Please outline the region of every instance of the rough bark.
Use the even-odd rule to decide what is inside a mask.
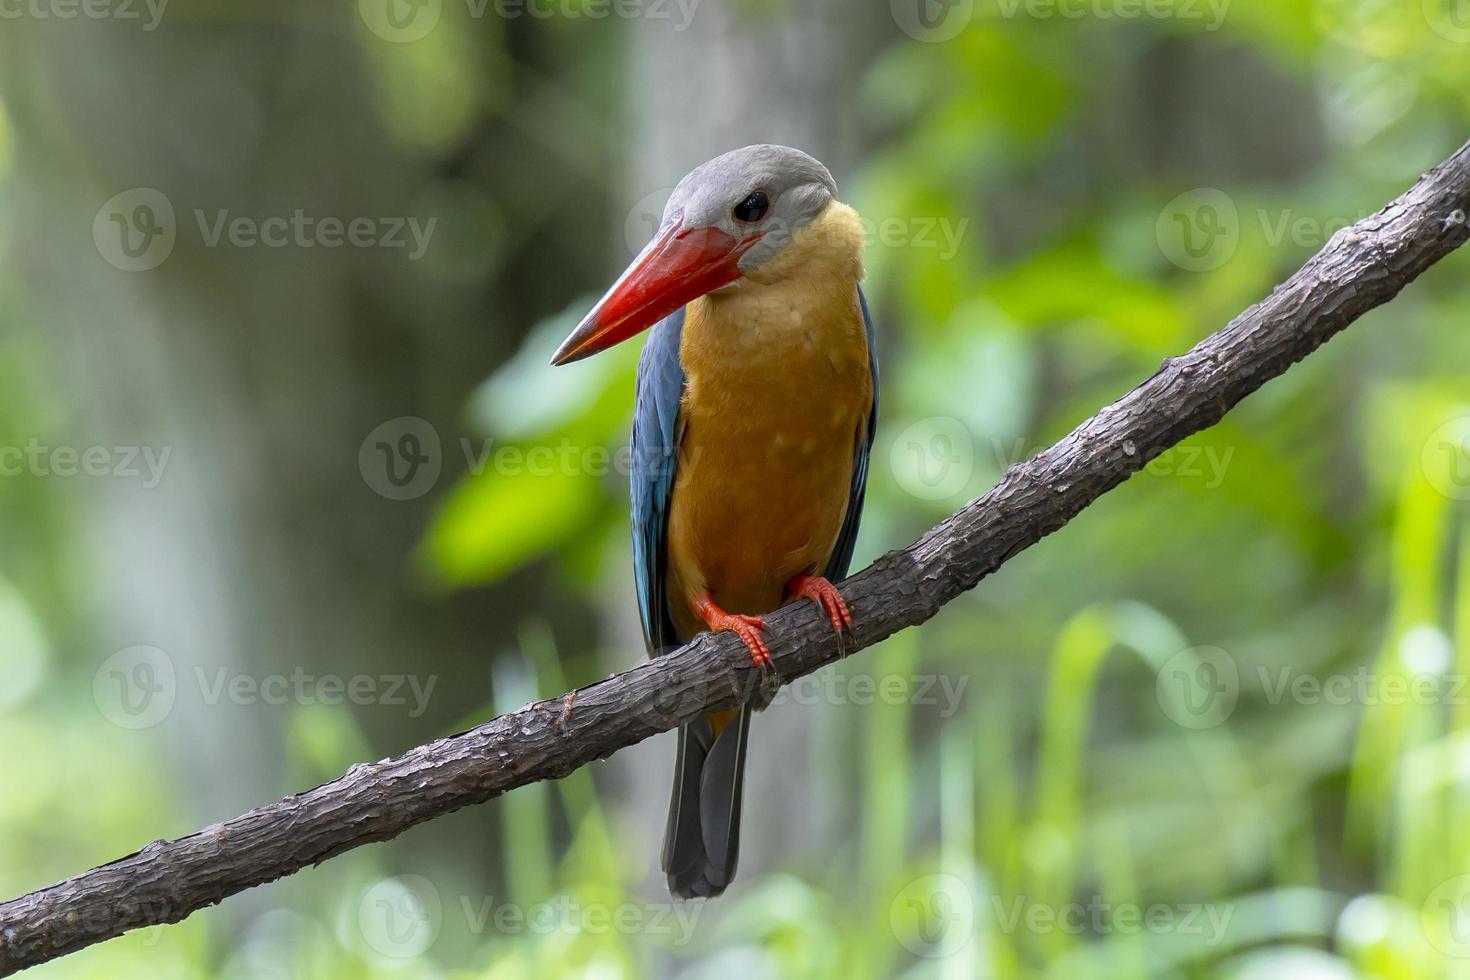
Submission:
[[[798,603],[768,617],[777,677],[762,677],[737,639],[704,634],[678,651],[554,699],[536,702],[463,733],[422,745],[394,758],[354,767],[339,779],[174,841],[156,841],[134,854],[0,906],[0,976],[44,962],[138,927],[173,922],[244,889],[285,876],[365,843],[390,839],[411,826],[535,781],[556,778],[706,712],[769,693],[775,680],[788,682],[928,618],[1020,551],[1049,534],[1172,445],[1218,421],[1237,402],[1308,354],[1364,313],[1386,302],[1470,235],[1470,149],[1470,142],[1385,209],[1338,233],[1281,287],[1184,355],[1168,359],[1156,374],[1031,460],[1009,468],[995,487],[903,549],[889,553],[844,583],[843,591],[857,621],[844,645],[807,603]]]

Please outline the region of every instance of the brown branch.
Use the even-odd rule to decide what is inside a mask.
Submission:
[[[337,780],[174,841],[156,841],[135,854],[0,905],[0,976],[36,965],[142,926],[174,922],[240,891],[296,872],[365,843],[390,839],[412,826],[538,780],[553,779],[714,709],[733,707],[763,686],[742,645],[734,637],[705,634],[675,653],[378,763],[357,765]],[[849,653],[924,621],[1017,553],[1049,534],[1175,443],[1217,422],[1227,410],[1371,309],[1391,299],[1420,273],[1466,240],[1470,196],[1469,143],[1384,209],[1337,234],[1285,284],[1184,355],[1167,360],[1156,374],[1033,459],[1008,468],[998,485],[902,550],[889,553],[845,583],[844,593],[857,619]],[[841,657],[837,638],[809,604],[798,603],[769,617],[775,666],[783,683],[807,674]]]

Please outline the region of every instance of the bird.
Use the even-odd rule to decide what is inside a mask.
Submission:
[[[853,615],[834,583],[846,577],[858,535],[877,420],[878,368],[873,322],[862,288],[865,229],[857,211],[841,201],[831,172],[813,156],[790,147],[762,143],[724,153],[690,171],[672,191],[656,234],[554,353],[553,366],[585,358],[650,330],[639,363],[629,466],[635,586],[648,654],[665,655],[703,631],[734,632],[763,670],[772,664],[763,616],[790,602],[815,602],[840,637]],[[661,863],[669,890],[676,899],[711,898],[724,892],[736,872],[744,768],[752,708],[748,706],[712,713],[681,727]]]

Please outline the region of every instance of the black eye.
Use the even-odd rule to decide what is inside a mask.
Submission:
[[[770,203],[768,195],[763,190],[755,190],[732,210],[733,217],[738,221],[744,223],[754,223],[763,219],[769,211]]]

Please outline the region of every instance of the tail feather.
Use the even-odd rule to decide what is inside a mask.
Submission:
[[[717,735],[707,718],[680,728],[678,753],[663,851],[662,864],[671,894],[679,898],[712,897],[722,893],[734,877],[737,863],[744,761],[749,728],[750,710],[741,708],[737,722],[726,725]]]

